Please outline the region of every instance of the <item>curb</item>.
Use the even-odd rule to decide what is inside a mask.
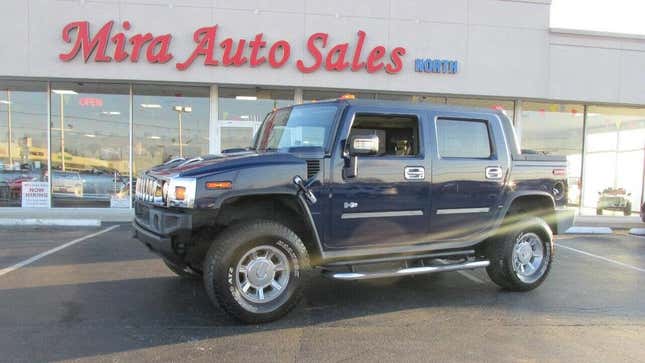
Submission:
[[[0,226],[60,226],[73,227],[71,226],[80,227],[101,227],[101,220],[97,219],[54,219],[32,218],[0,218]]]
[[[569,228],[565,231],[565,234],[612,234],[613,232],[612,228],[606,227],[590,227],[578,226],[574,226]]]
[[[645,236],[645,228],[633,228],[629,230],[629,234],[635,235],[638,236]]]

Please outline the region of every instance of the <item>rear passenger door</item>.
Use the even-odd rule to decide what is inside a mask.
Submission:
[[[481,233],[491,228],[496,214],[500,208],[510,161],[505,135],[497,115],[485,113],[474,113],[432,112],[434,140],[432,160],[432,200],[431,235],[433,241],[468,241],[480,238]]]
[[[375,155],[362,155],[357,157],[357,175],[349,178],[341,172],[342,167],[334,168],[334,181],[331,186],[331,220],[326,248],[349,248],[427,242],[429,226],[428,219],[430,197],[429,166],[425,157],[423,118],[422,113],[406,112],[394,112],[380,113],[373,110],[354,107],[345,115],[344,139],[350,139],[351,135],[377,134],[384,141]],[[341,165],[347,161],[340,151],[335,157],[334,164]],[[351,131],[347,125],[351,125]]]

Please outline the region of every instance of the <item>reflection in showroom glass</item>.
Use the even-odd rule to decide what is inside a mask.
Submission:
[[[47,168],[48,164],[47,145],[47,84],[42,82],[0,81],[0,207],[21,207],[23,187],[29,186],[29,183],[47,182]],[[48,199],[46,195],[39,207],[48,206]]]
[[[54,82],[51,87],[51,136],[52,158],[52,205],[56,207],[129,208],[129,86],[120,84],[94,84],[90,83]]]

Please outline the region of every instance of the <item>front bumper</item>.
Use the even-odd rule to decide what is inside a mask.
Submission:
[[[172,241],[172,237],[162,236],[158,235],[147,230],[134,221],[133,224],[133,236],[141,242],[152,251],[169,260],[176,262],[181,259],[179,255],[177,255],[173,249]]]
[[[186,250],[186,244],[190,242],[190,238],[192,229],[192,215],[185,213],[176,212],[163,208],[159,208],[137,201],[135,203],[135,218],[133,222],[133,235],[152,251],[175,263],[181,263]]]

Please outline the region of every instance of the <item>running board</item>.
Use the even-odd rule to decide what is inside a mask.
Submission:
[[[404,268],[399,270],[382,272],[335,272],[329,271],[324,273],[325,276],[335,279],[344,280],[358,280],[404,276],[442,272],[444,272],[481,268],[489,266],[490,262],[487,260],[474,261],[435,266],[425,266]]]

